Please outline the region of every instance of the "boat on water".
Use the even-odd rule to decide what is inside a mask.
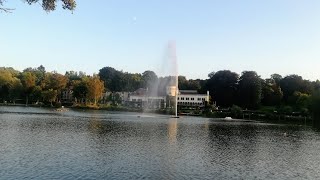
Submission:
[[[226,117],[223,119],[228,120],[232,120],[232,117]]]

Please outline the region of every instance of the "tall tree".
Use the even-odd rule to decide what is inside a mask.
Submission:
[[[0,68],[0,97],[4,103],[9,97],[9,90],[12,83],[14,79],[13,75],[10,69],[6,68]]]
[[[23,87],[21,82],[20,79],[16,78],[14,78],[10,86],[9,93],[10,100],[15,104],[16,100],[17,99],[22,95],[23,91]]]
[[[59,101],[59,99],[62,91],[66,86],[68,81],[68,79],[67,77],[62,75],[58,73],[46,73],[45,78],[42,84],[42,88],[46,90],[52,89],[57,91],[58,95],[57,97]]]
[[[94,104],[96,105],[98,100],[101,98],[104,90],[104,84],[102,80],[100,80],[99,76],[94,76],[90,78],[89,79],[87,86],[88,84],[88,90],[87,97],[94,100]]]
[[[46,71],[44,66],[41,65],[37,68],[32,68],[30,67],[23,70],[23,72],[30,72],[36,76],[36,85],[40,86],[45,77],[45,75]]]
[[[311,83],[303,79],[301,76],[297,75],[291,75],[284,77],[280,82],[280,86],[283,92],[283,96],[284,100],[286,103],[290,103],[289,100],[289,98],[293,96],[293,93],[297,91],[302,93],[311,94],[312,90],[312,86]]]
[[[272,74],[270,79],[263,80],[261,81],[262,87],[262,98],[261,102],[263,105],[270,106],[276,106],[281,104],[282,96],[283,98],[283,93],[281,90],[280,86],[275,79],[272,78]]]
[[[158,77],[155,72],[148,70],[142,73],[142,79],[143,87],[151,89],[152,87],[153,89],[153,85],[158,81]]]
[[[29,97],[32,91],[36,84],[36,77],[33,73],[29,72],[26,72],[22,73],[21,77],[21,81],[23,85],[24,89],[25,96],[26,98],[26,105],[28,105]]]
[[[213,99],[213,101],[216,101],[217,105],[224,107],[230,107],[235,103],[237,87],[239,76],[238,74],[229,70],[224,70],[214,73],[210,73],[209,75],[210,79],[207,82],[207,88],[208,88]]]
[[[108,90],[112,91],[112,92],[117,90],[115,77],[118,72],[117,70],[111,67],[103,67],[103,68],[99,70],[99,74],[98,74],[101,79],[102,80],[103,80],[105,84],[104,84],[108,89]]]
[[[244,108],[254,109],[258,108],[259,104],[260,104],[261,100],[262,89],[260,76],[254,71],[244,71],[241,76],[239,80],[239,84],[238,88],[239,88],[238,92],[238,96],[239,102],[242,106]]]
[[[76,80],[72,82],[73,90],[73,95],[76,99],[76,104],[80,99],[80,103],[83,103],[87,96],[88,90],[88,84],[87,86],[88,81],[88,77],[84,77],[80,80]]]

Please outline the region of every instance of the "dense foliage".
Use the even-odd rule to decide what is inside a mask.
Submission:
[[[158,77],[155,72],[148,70],[142,73],[132,73],[120,71],[110,67],[105,67],[100,69],[98,75],[89,76],[82,72],[67,71],[64,75],[54,72],[47,72],[43,66],[36,68],[28,68],[20,72],[12,68],[0,67],[0,100],[3,102],[9,102],[14,103],[18,100],[26,104],[44,102],[42,103],[53,104],[61,102],[62,92],[68,90],[73,90],[74,103],[86,103],[90,102],[94,104],[98,103],[105,91],[114,92],[132,92],[140,88],[147,88],[156,92],[161,95],[165,94],[165,89],[167,85],[174,85],[173,80],[176,78],[170,77]],[[195,80],[189,80],[183,76],[179,76],[179,89],[196,90],[201,93],[205,93],[209,90],[211,97],[211,104],[215,103],[220,108],[226,108],[237,107],[250,110],[262,109],[266,107],[272,107],[273,111],[289,114],[294,112],[306,115],[316,112],[319,107],[318,99],[320,92],[320,81],[308,81],[297,75],[290,75],[283,77],[278,74],[272,74],[270,78],[262,79],[255,71],[245,71],[240,75],[234,72],[226,70],[216,72],[209,73],[209,78],[204,80],[199,79]]]

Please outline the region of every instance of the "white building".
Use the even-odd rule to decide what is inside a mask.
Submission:
[[[151,109],[160,109],[166,107],[166,105],[171,106],[172,106],[175,101],[174,98],[177,91],[175,86],[169,86],[166,88],[166,92],[167,96],[151,96],[148,91],[149,90],[141,88],[137,90],[129,95],[129,100],[128,102],[136,107],[145,107]],[[200,94],[195,90],[178,90],[178,96],[177,98],[178,106],[183,107],[204,107],[207,101],[208,103],[209,101],[209,92],[208,90],[206,94]]]
[[[206,94],[197,94],[199,93],[195,90],[179,90],[178,97],[177,96],[177,101],[179,106],[183,106],[204,107],[206,102],[209,102],[209,92],[208,90]]]
[[[115,98],[117,95],[121,100],[122,104],[129,100],[129,92],[113,92],[107,91],[104,96],[106,96],[103,98],[108,99],[110,99],[111,96],[111,99]]]
[[[153,96],[149,95],[149,93],[147,89],[140,88],[131,94],[129,96],[129,102],[135,106],[137,107],[141,107],[151,109],[160,109],[165,107],[165,100],[166,98],[162,96]]]

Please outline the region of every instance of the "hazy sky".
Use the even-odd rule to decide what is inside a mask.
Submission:
[[[48,13],[44,12],[38,4],[30,6],[19,0],[5,2],[5,6],[15,8],[14,12],[10,14],[0,13],[0,66],[9,66],[21,70],[27,67],[36,67],[43,64],[49,72],[55,70],[63,74],[66,70],[84,71],[90,74],[94,73],[104,66],[110,66],[124,71],[141,73],[146,70],[153,70],[157,72],[162,63],[166,47],[169,40],[176,40],[179,74],[184,75],[189,79],[206,78],[209,72],[227,69],[240,73],[244,70],[255,70],[264,78],[273,73],[279,73],[284,76],[295,73],[312,80],[320,79],[320,1],[283,0],[245,1],[234,0],[230,1],[224,0],[217,1],[211,0],[77,0],[77,8],[73,13],[63,10],[59,6],[57,11]]]

